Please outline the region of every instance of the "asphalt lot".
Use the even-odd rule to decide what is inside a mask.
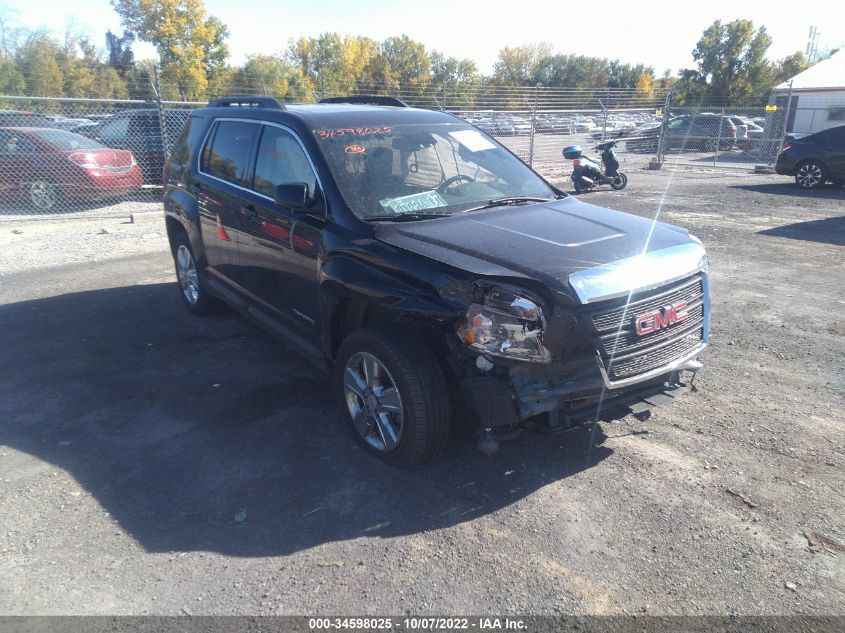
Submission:
[[[845,426],[845,190],[831,187],[806,195],[782,177],[635,170],[625,191],[588,193],[583,200],[681,224],[703,239],[711,254],[713,274],[713,337],[694,391],[643,421],[632,417],[602,425],[592,445],[589,429],[556,436],[524,435],[487,459],[469,442],[454,442],[444,457],[418,471],[402,472],[384,466],[356,448],[341,425],[340,412],[319,373],[258,329],[229,313],[198,320],[180,305],[159,214],[141,214],[132,225],[117,217],[0,222],[0,614],[429,614],[456,613],[845,614]]]

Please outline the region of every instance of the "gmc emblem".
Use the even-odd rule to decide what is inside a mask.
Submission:
[[[642,315],[635,317],[636,333],[641,336],[670,326],[683,320],[688,316],[687,310],[687,303],[680,302],[673,305],[667,306],[647,314]]]

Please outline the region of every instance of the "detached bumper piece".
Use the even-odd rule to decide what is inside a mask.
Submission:
[[[690,385],[671,380],[657,385],[651,385],[642,389],[627,391],[621,394],[615,395],[611,392],[606,392],[605,397],[594,402],[589,405],[576,410],[556,409],[549,413],[549,423],[552,430],[558,432],[566,431],[583,424],[587,424],[599,420],[606,421],[620,418],[630,414],[641,414],[649,411],[654,407],[666,405],[690,390]]]

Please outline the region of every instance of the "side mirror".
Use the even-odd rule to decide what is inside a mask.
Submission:
[[[281,184],[276,186],[274,201],[280,206],[298,211],[306,211],[309,206],[309,189],[307,183],[294,183],[290,184]]]

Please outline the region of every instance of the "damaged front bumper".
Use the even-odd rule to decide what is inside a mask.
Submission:
[[[465,378],[461,385],[468,404],[477,416],[482,427],[491,428],[511,426],[538,415],[548,414],[549,424],[553,430],[562,430],[599,419],[615,419],[631,413],[639,414],[653,407],[666,403],[688,391],[696,373],[703,367],[696,358],[707,345],[703,343],[692,351],[664,366],[636,377],[620,381],[610,381],[600,357],[576,375],[551,368],[546,371],[520,367],[512,368],[506,381],[487,374]]]

